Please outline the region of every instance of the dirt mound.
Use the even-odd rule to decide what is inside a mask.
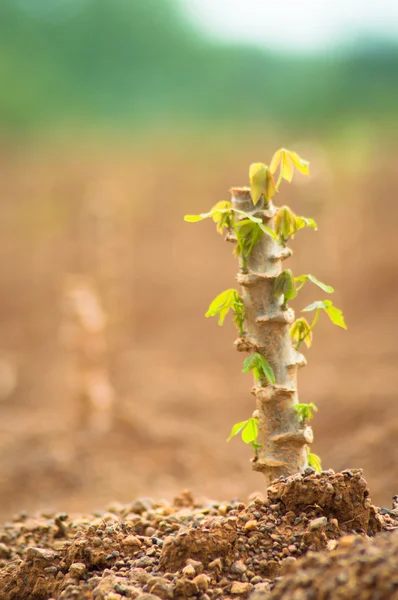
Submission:
[[[304,474],[278,480],[269,488],[267,498],[255,494],[247,505],[236,502],[222,504],[206,500],[197,502],[189,491],[181,493],[172,503],[143,498],[126,505],[111,506],[107,513],[71,518],[65,514],[46,514],[36,518],[20,515],[0,529],[0,599],[65,600],[73,599],[120,600],[127,597],[142,600],[197,598],[201,600],[250,597],[268,597],[277,580],[273,595],[302,586],[307,595],[312,578],[303,578],[301,565],[318,571],[331,568],[338,578],[339,556],[346,557],[348,547],[353,546],[363,558],[359,565],[369,557],[372,569],[379,564],[378,557],[388,543],[382,538],[371,552],[369,544],[357,544],[356,540],[398,527],[398,515],[393,511],[375,508],[370,502],[368,489],[360,471],[347,471],[336,474],[331,470],[316,475],[311,468]],[[358,581],[361,569],[352,559],[350,568]],[[368,580],[378,582],[378,572]],[[394,565],[387,559],[384,570]],[[312,551],[301,563],[296,560]],[[325,573],[325,586],[330,585]],[[310,599],[315,595],[299,596]]]
[[[270,599],[299,600],[318,598],[338,600],[357,597],[362,600],[385,599],[393,600],[398,598],[398,530],[391,534],[382,534],[372,539],[361,539],[352,535],[341,538],[334,552],[310,553],[299,563],[288,567],[288,574],[276,585]]]

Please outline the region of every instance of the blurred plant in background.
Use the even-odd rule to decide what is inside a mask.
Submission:
[[[184,2],[165,0],[3,0],[0,4],[0,126],[3,131],[74,126],[98,127],[177,126],[202,126],[204,121],[251,123],[304,129],[317,127],[332,128],[340,121],[360,122],[364,118],[389,123],[397,113],[398,73],[398,44],[382,39],[369,38],[345,50],[297,55],[217,41],[202,33],[184,14]]]

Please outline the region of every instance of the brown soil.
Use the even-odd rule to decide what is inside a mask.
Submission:
[[[265,498],[255,493],[246,505],[236,501],[226,504],[210,501],[196,501],[190,491],[181,492],[171,503],[142,498],[125,505],[110,506],[107,512],[78,517],[65,514],[47,514],[32,518],[25,514],[19,515],[0,530],[0,598],[6,600],[30,599],[35,600],[121,600],[126,597],[141,600],[166,600],[179,599],[204,600],[238,598],[295,600],[341,598],[398,599],[398,511],[377,510],[371,503],[366,482],[360,471],[346,471],[336,474],[331,470],[316,474],[308,468],[306,473],[274,481]]]

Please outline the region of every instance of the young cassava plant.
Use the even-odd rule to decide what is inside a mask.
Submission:
[[[244,442],[251,445],[254,451],[253,469],[264,474],[268,483],[277,477],[302,472],[308,465],[320,470],[320,459],[309,451],[314,436],[309,423],[317,409],[313,403],[304,404],[299,402],[297,387],[297,371],[307,363],[300,351],[301,343],[310,348],[314,328],[322,311],[336,326],[346,328],[342,312],[328,299],[317,301],[303,309],[304,313],[315,312],[312,322],[303,317],[297,318],[288,304],[308,281],[329,295],[334,289],[310,274],[294,277],[290,269],[284,269],[284,262],[293,253],[286,245],[298,231],[306,227],[317,229],[315,221],[295,214],[288,206],[275,207],[272,200],[278,193],[283,180],[291,183],[295,169],[304,175],[309,175],[309,164],[296,153],[283,148],[274,154],[269,166],[262,163],[251,164],[249,171],[250,187],[231,188],[231,201],[218,202],[208,213],[186,216],[185,221],[194,222],[209,218],[215,222],[218,232],[225,235],[225,239],[234,243],[239,263],[239,272],[236,278],[241,290],[229,289],[216,295],[205,316],[217,316],[219,325],[223,324],[225,318],[230,311],[240,334],[235,344],[238,351],[250,353],[243,363],[243,373],[252,372],[254,379],[253,393],[256,399],[256,409],[249,419],[235,424],[228,439],[240,434]]]

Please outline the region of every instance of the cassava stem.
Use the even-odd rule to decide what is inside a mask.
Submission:
[[[290,328],[295,319],[294,311],[283,304],[283,297],[274,295],[274,283],[276,278],[283,270],[282,264],[291,254],[290,249],[283,247],[268,235],[263,235],[245,260],[239,257],[240,271],[237,276],[237,280],[241,287],[241,295],[247,314],[244,327],[244,334],[234,343],[239,351],[256,352],[264,356],[274,371],[276,384],[257,382],[252,391],[256,398],[257,409],[255,413],[259,423],[256,455],[252,462],[254,470],[263,473],[268,483],[281,475],[285,476],[300,472],[307,466],[307,445],[314,441],[311,426],[300,424],[294,405],[298,403],[297,384],[297,370],[306,364],[305,358],[293,346],[290,334]],[[265,205],[263,196],[254,208],[249,188],[231,188],[232,207],[261,218],[266,226],[275,231],[275,219],[276,210],[271,201]],[[227,237],[232,241],[237,238],[232,234]]]

